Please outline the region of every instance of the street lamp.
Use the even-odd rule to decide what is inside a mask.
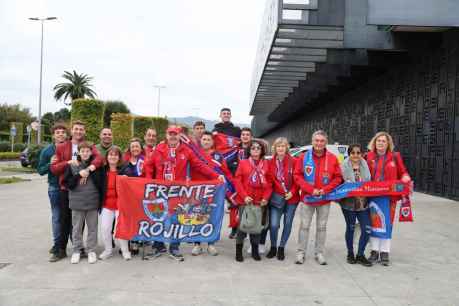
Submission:
[[[42,84],[43,52],[43,44],[44,22],[50,20],[55,20],[58,18],[56,17],[48,17],[42,18],[36,17],[32,17],[28,19],[34,21],[40,21],[41,23],[41,48],[40,69],[40,73],[39,94],[39,101],[38,118],[38,122],[39,124],[37,134],[37,143],[40,144],[41,140],[41,115],[42,93]]]
[[[158,89],[158,94],[157,111],[157,115],[159,118],[160,114],[160,103],[161,93],[161,89],[166,88],[166,86],[160,85],[154,85],[152,86]]]

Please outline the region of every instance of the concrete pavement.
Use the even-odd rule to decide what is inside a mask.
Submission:
[[[217,244],[221,255],[214,257],[206,255],[191,257],[191,245],[184,244],[185,262],[179,263],[165,256],[149,261],[142,261],[137,257],[126,263],[118,256],[90,266],[85,259],[77,265],[71,265],[68,259],[55,263],[48,263],[48,250],[51,245],[50,212],[45,179],[33,179],[32,181],[0,186],[0,306],[27,305],[181,305],[459,305],[459,203],[421,194],[414,195],[415,224],[395,224],[391,267],[374,266],[370,268],[347,264],[344,240],[344,221],[340,210],[334,205],[330,216],[327,241],[327,266],[320,266],[313,260],[311,246],[305,265],[299,266],[293,263],[299,220],[297,219],[289,242],[285,262],[263,258],[261,262],[255,262],[247,255],[243,264],[234,261],[234,241],[227,238],[228,231],[225,225],[222,241]],[[10,264],[2,267],[2,263]]]

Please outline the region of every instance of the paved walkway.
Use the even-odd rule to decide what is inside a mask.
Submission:
[[[421,194],[414,195],[416,223],[410,224],[395,224],[392,254],[393,266],[386,268],[379,265],[371,268],[347,264],[345,260],[346,252],[343,239],[344,223],[340,210],[334,207],[331,212],[327,245],[328,266],[317,266],[310,253],[306,262],[302,267],[293,263],[296,235],[299,220],[295,220],[294,233],[288,247],[286,261],[264,259],[260,262],[255,262],[247,257],[243,264],[234,262],[234,241],[227,239],[227,230],[218,244],[221,254],[216,257],[207,256],[191,257],[191,245],[184,245],[185,262],[178,263],[165,256],[151,261],[142,261],[138,258],[126,263],[118,256],[91,266],[85,260],[76,265],[70,265],[69,259],[53,264],[48,262],[48,250],[51,244],[49,219],[50,215],[45,179],[35,179],[29,182],[0,186],[0,306],[31,305],[187,305],[459,305],[459,203]],[[10,264],[3,268],[1,262]]]

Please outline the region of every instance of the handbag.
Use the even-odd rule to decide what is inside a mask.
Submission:
[[[270,205],[278,209],[283,209],[286,203],[285,197],[279,193],[273,192],[270,199]]]
[[[240,220],[239,229],[243,232],[250,234],[257,234],[261,233],[263,229],[262,220],[262,209],[260,206],[252,205],[245,205],[243,208]]]

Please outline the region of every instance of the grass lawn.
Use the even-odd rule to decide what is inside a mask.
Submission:
[[[27,181],[31,181],[27,179],[23,179],[18,177],[12,176],[14,177],[0,178],[0,184],[10,184],[20,182]]]
[[[25,173],[34,173],[37,171],[34,169],[29,167],[25,168],[27,167],[8,166],[4,166],[6,167],[0,167],[0,172],[8,172]]]

